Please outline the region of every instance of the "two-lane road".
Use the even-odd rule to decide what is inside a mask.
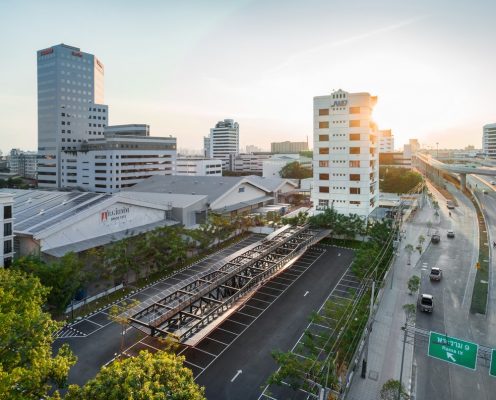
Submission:
[[[417,313],[417,326],[426,330],[439,332],[470,341],[474,341],[486,345],[491,345],[490,330],[485,317],[470,314],[470,304],[475,272],[474,267],[478,257],[478,235],[475,210],[469,200],[450,185],[449,189],[455,196],[459,205],[449,216],[443,198],[439,198],[441,218],[438,227],[442,241],[438,244],[431,244],[424,254],[419,264],[415,267],[415,271],[421,275],[421,293],[433,294],[435,306],[433,314]],[[425,339],[415,341],[415,362],[417,367],[416,386],[417,399],[422,400],[438,399],[455,400],[490,400],[496,398],[496,379],[489,376],[487,367],[478,364],[476,372],[426,356],[428,344]],[[437,266],[443,269],[443,278],[441,282],[430,282],[429,271],[431,266]],[[455,239],[448,239],[446,235],[447,230],[454,230],[456,235]]]

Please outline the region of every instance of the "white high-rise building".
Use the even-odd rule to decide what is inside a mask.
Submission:
[[[83,52],[77,47],[61,44],[37,51],[38,105],[38,183],[40,187],[56,188],[65,186],[68,178],[62,170],[62,151],[73,150],[84,141],[89,139],[103,136],[104,129],[108,122],[108,109],[104,103],[104,66],[94,55]]]
[[[496,158],[496,123],[491,123],[493,124],[488,124],[483,126],[483,141],[482,139],[483,152],[487,157]]]
[[[13,195],[6,193],[0,193],[0,244],[1,242],[0,251],[0,267],[10,267],[12,262],[14,253],[13,242]]]
[[[210,129],[210,135],[209,154],[206,156],[210,158],[221,159],[223,162],[223,169],[228,170],[234,170],[234,158],[239,152],[239,124],[231,119],[224,119],[223,121],[219,121],[214,128]]]
[[[319,212],[327,208],[334,208],[337,212],[348,215],[354,213],[366,218],[378,206],[379,188],[379,168],[377,142],[378,133],[376,124],[371,119],[372,110],[378,98],[367,93],[350,93],[340,90],[325,96],[314,97],[314,159],[312,197],[315,211]]]
[[[392,134],[391,130],[380,130],[379,133],[379,153],[390,153],[394,152],[394,137]]]
[[[12,149],[8,157],[8,167],[12,173],[14,173],[22,177],[32,179],[37,179],[37,161],[38,157],[37,152],[29,151],[23,151],[19,149]]]
[[[155,137],[149,135],[150,129],[149,125],[141,124],[107,126],[104,137],[87,140],[76,150],[64,151],[62,155],[62,170],[67,179],[65,180],[64,187],[71,188],[77,188],[90,191],[105,193],[117,192],[124,188],[132,187],[137,183],[154,175],[174,175],[177,150],[176,137]]]

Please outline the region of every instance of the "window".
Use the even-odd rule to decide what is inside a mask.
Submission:
[[[12,259],[11,257],[8,257],[4,258],[4,268],[8,268],[11,267],[12,263]]]
[[[238,193],[242,193],[245,192],[245,187],[239,187],[238,189]]]
[[[329,128],[329,122],[327,121],[322,121],[320,122],[319,123],[319,129],[324,129]]]
[[[319,116],[324,116],[329,115],[329,109],[325,108],[327,109],[319,109]]]
[[[329,153],[329,148],[325,147],[321,147],[320,149],[319,147],[319,154],[324,155],[330,154]]]
[[[360,134],[350,134],[350,141],[356,141],[360,140]]]
[[[329,193],[329,187],[325,186],[320,186],[319,189],[319,193]]]
[[[349,112],[351,114],[359,114],[360,112],[360,107],[350,107]]]
[[[329,200],[319,199],[319,207],[327,207],[325,208],[329,207]]]
[[[350,147],[349,154],[360,154],[360,147]]]
[[[360,120],[350,120],[349,123],[349,127],[360,127]]]
[[[4,254],[7,254],[12,252],[12,240],[6,240],[8,241],[4,241]]]
[[[350,181],[360,181],[360,174],[350,174],[349,177]]]
[[[319,176],[319,180],[329,180],[329,174],[327,173],[320,173]]]
[[[349,193],[352,194],[360,194],[360,188],[349,188]]]
[[[319,167],[329,167],[329,161],[319,161]]]
[[[12,206],[8,205],[10,206],[4,206],[4,219],[7,219],[12,218]]]
[[[4,236],[8,236],[12,235],[12,223],[5,223],[4,226]]]
[[[350,201],[350,204],[353,205],[360,205],[360,201]]]
[[[319,135],[319,141],[329,141],[329,135]]]
[[[351,160],[353,161],[349,161],[349,166],[352,168],[359,168],[360,166],[360,161],[356,160]]]

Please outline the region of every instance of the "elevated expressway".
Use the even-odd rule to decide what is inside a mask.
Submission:
[[[460,177],[460,181],[463,188],[466,188],[466,175],[469,174],[481,175],[496,176],[496,168],[488,167],[471,167],[458,164],[446,164],[433,158],[432,156],[420,153],[417,153],[412,156],[412,166],[416,167],[420,171],[431,178],[438,181],[441,185],[440,171],[446,172],[452,174],[458,174]]]
[[[240,250],[215,265],[204,274],[192,277],[180,284],[172,291],[164,292],[163,297],[156,301],[141,303],[124,314],[130,325],[151,336],[166,336],[171,335],[181,341],[185,341],[224,313],[239,299],[304,253],[307,249],[328,235],[329,231],[323,230],[315,230],[306,225],[297,227],[287,225],[262,240]]]

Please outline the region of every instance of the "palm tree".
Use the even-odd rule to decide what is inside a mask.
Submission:
[[[412,244],[407,244],[405,247],[405,251],[407,252],[408,258],[407,265],[410,265],[411,263],[411,256],[414,250],[414,248]]]

